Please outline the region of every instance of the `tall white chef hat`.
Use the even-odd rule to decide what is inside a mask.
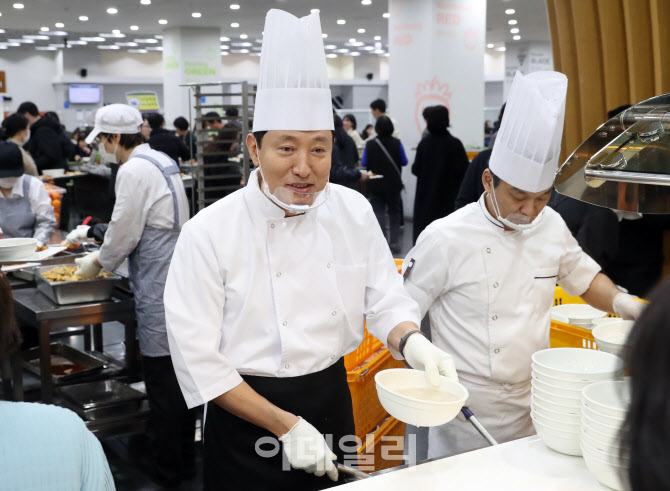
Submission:
[[[267,13],[264,29],[259,77],[254,112],[253,131],[284,130],[312,131],[334,129],[331,98],[320,21],[318,13],[313,13],[300,19],[282,10],[272,9]]]
[[[509,92],[504,115],[489,162],[489,166],[492,172],[506,182],[519,189],[533,193],[543,191],[551,187],[558,167],[562,133],[563,129],[568,79],[564,74],[552,71],[541,71],[532,73],[526,76],[517,71]]]

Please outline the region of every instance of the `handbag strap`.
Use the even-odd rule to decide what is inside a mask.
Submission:
[[[387,150],[386,148],[378,138],[373,139],[379,146],[383,152],[390,162],[392,167],[401,179],[402,182],[402,175],[395,162],[390,154]]]

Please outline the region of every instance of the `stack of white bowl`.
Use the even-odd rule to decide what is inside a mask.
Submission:
[[[634,321],[615,318],[598,319],[599,322],[596,323],[592,333],[599,349],[606,352],[614,354],[621,357],[625,345],[629,334],[634,324]]]
[[[602,311],[586,304],[563,304],[551,308],[551,317],[553,320],[581,327],[591,329],[593,325],[593,320],[604,318],[607,316],[607,312]]]
[[[619,378],[622,374],[623,360],[611,354],[595,350],[576,348],[556,348],[536,352],[532,358],[531,419],[538,435],[547,446],[559,452],[578,456],[583,454],[580,445],[580,435],[582,396],[582,389],[591,383]]]
[[[619,477],[626,472],[627,462],[621,460],[620,455],[621,446],[620,441],[620,430],[625,418],[630,402],[630,387],[628,381],[606,381],[592,384],[584,388],[582,392],[581,448],[587,467],[601,483],[616,490],[624,489]]]

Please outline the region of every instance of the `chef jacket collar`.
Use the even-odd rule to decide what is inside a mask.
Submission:
[[[299,220],[312,215],[311,210],[304,214],[293,217],[286,217],[286,212],[275,204],[264,194],[259,185],[259,169],[255,169],[249,176],[249,181],[245,189],[245,200],[249,206],[252,217],[264,221],[272,219],[278,220],[288,218],[295,220]]]
[[[494,227],[501,233],[506,234],[511,234],[519,232],[515,230],[509,231],[505,231],[503,224],[499,222],[496,218],[491,215],[488,210],[485,203],[487,192],[484,192],[480,198],[478,202],[484,217],[489,224]]]
[[[10,196],[9,194],[9,198],[22,197],[24,197],[23,188],[23,181],[25,174],[21,176],[20,175],[13,187]],[[0,194],[0,198],[1,198],[5,197]]]
[[[128,160],[129,160],[138,155],[140,155],[146,153],[152,149],[148,143],[144,143],[139,145],[133,149],[128,158]]]

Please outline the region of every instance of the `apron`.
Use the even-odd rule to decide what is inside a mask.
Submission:
[[[29,238],[33,237],[36,220],[35,214],[32,209],[29,198],[30,179],[24,176],[23,179],[23,197],[13,197],[0,199],[0,225],[4,238]]]
[[[290,467],[281,444],[273,434],[263,428],[237,417],[210,401],[207,406],[207,417],[204,432],[204,490],[209,491],[253,491],[282,490],[299,491],[318,490],[338,485],[326,476],[318,477]],[[257,392],[278,407],[303,418],[324,434],[330,448],[338,456],[338,462],[347,465],[355,465],[356,445],[350,440],[343,445],[338,443],[343,436],[355,434],[352,405],[343,358],[322,371],[302,376],[284,378],[242,375],[243,379]],[[260,449],[266,456],[259,456],[255,450],[258,439],[264,439]]]
[[[153,357],[166,356],[170,355],[166,330],[163,296],[167,274],[175,246],[180,233],[180,223],[177,199],[173,183],[169,176],[181,172],[174,162],[171,166],[164,168],[153,158],[147,155],[138,155],[135,157],[147,160],[157,167],[163,174],[172,195],[174,210],[174,225],[172,229],[159,229],[151,227],[145,227],[139,242],[129,257],[129,279],[131,289],[134,295],[136,316],[137,320],[139,344],[142,355]]]
[[[501,384],[477,377],[459,375],[459,382],[469,390],[468,404],[475,416],[485,429],[500,443],[507,442],[535,434],[530,414],[531,381],[515,384]],[[428,459],[441,458],[487,447],[490,445],[469,422],[455,419],[444,425],[429,428],[428,449]]]

